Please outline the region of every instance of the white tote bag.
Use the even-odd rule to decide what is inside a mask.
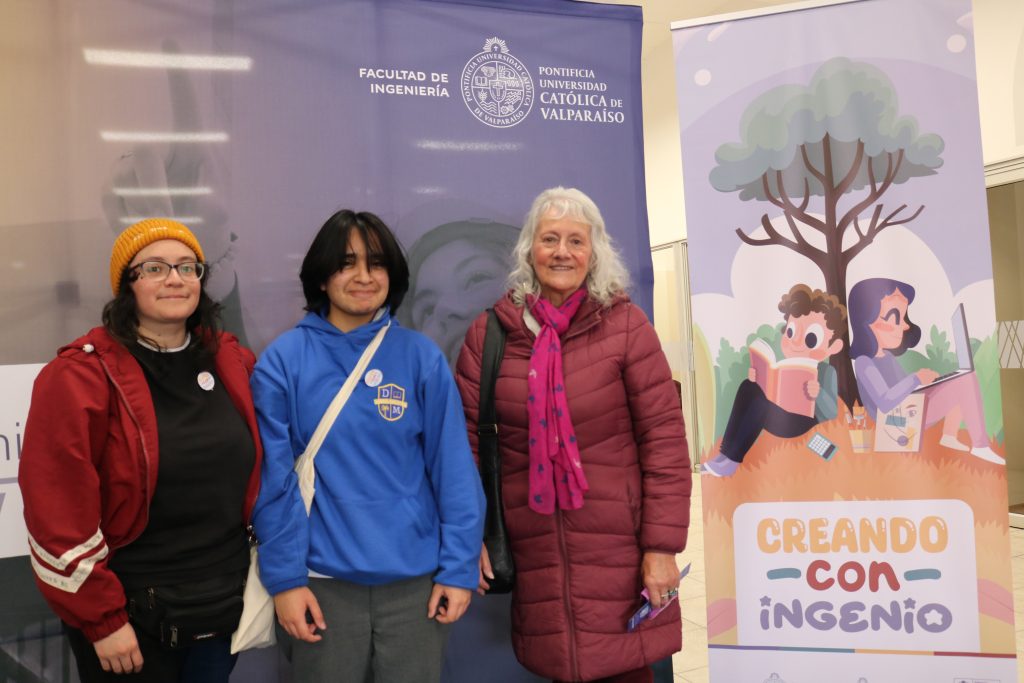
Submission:
[[[243,650],[269,647],[276,643],[274,602],[259,578],[257,549],[254,544],[250,550],[250,564],[243,594],[243,610],[237,630],[231,635],[231,654],[235,654]]]
[[[257,550],[255,545],[251,548],[250,565],[243,595],[243,610],[237,630],[233,633],[231,641],[231,654],[245,650],[267,647],[276,644],[274,602],[259,577]],[[390,326],[390,322],[382,327],[363,353],[355,369],[349,376],[323,415],[305,450],[295,463],[299,488],[308,516],[310,511],[315,490],[315,476],[314,459],[331,427],[365,371]]]

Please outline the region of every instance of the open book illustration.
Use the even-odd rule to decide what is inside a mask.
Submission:
[[[808,395],[805,386],[809,381],[818,381],[817,361],[809,358],[784,358],[777,360],[774,351],[768,343],[759,338],[749,345],[751,367],[755,370],[756,380],[768,399],[786,411],[811,417],[814,416],[815,400]]]

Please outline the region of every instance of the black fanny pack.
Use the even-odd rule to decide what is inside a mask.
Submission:
[[[180,649],[214,638],[229,637],[237,629],[243,606],[243,594],[246,572],[237,572],[205,579],[166,586],[151,587],[127,592],[127,611],[131,623],[169,649]]]

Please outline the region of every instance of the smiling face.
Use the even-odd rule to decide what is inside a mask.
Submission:
[[[411,310],[413,327],[434,340],[444,352],[450,364],[454,364],[471,321],[498,298],[502,294],[507,266],[502,256],[488,249],[487,244],[477,244],[468,239],[459,239],[444,245],[424,259],[418,271],[416,289]]]
[[[531,252],[534,270],[541,288],[541,296],[557,306],[561,305],[565,299],[582,286],[589,272],[592,250],[591,229],[588,224],[567,216],[558,219],[542,218],[536,228]]]
[[[370,321],[378,309],[384,304],[389,292],[389,278],[387,269],[378,250],[369,251],[358,230],[351,230],[342,268],[333,274],[321,287],[328,297],[330,304],[327,319],[340,330],[348,332]]]
[[[834,334],[826,325],[825,313],[813,311],[805,315],[799,316],[790,316],[783,331],[781,341],[781,348],[785,358],[804,357],[820,362],[837,353],[842,349],[843,343],[841,339],[832,340]]]
[[[140,331],[144,334],[174,327],[184,330],[186,322],[198,306],[201,284],[199,280],[184,281],[177,270],[172,269],[164,280],[158,281],[141,275],[130,285],[136,301],[136,310]],[[134,266],[147,261],[161,261],[171,265],[197,261],[196,254],[183,243],[172,239],[153,242],[138,252],[129,265]]]
[[[873,322],[869,324],[878,344],[878,351],[876,355],[882,355],[884,350],[890,350],[899,348],[903,342],[904,335],[910,328],[910,324],[906,321],[909,300],[897,289],[895,292],[885,297],[881,300],[878,318]]]

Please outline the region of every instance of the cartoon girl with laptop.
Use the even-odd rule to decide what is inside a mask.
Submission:
[[[1005,466],[1005,460],[991,449],[986,429],[980,390],[970,357],[970,348],[962,306],[954,315],[954,330],[959,356],[966,354],[967,367],[961,358],[961,371],[941,377],[933,370],[925,368],[910,374],[902,368],[897,357],[920,342],[921,329],[909,319],[908,309],[915,297],[915,289],[906,283],[886,278],[873,278],[858,282],[851,290],[848,303],[849,319],[852,331],[851,353],[861,399],[870,415],[890,412],[914,391],[925,395],[924,426],[928,427],[942,420],[943,424],[940,445],[954,450],[970,452],[974,456],[991,463]],[[960,422],[965,422],[971,442],[969,446],[958,440]],[[958,314],[961,327],[956,326]]]

